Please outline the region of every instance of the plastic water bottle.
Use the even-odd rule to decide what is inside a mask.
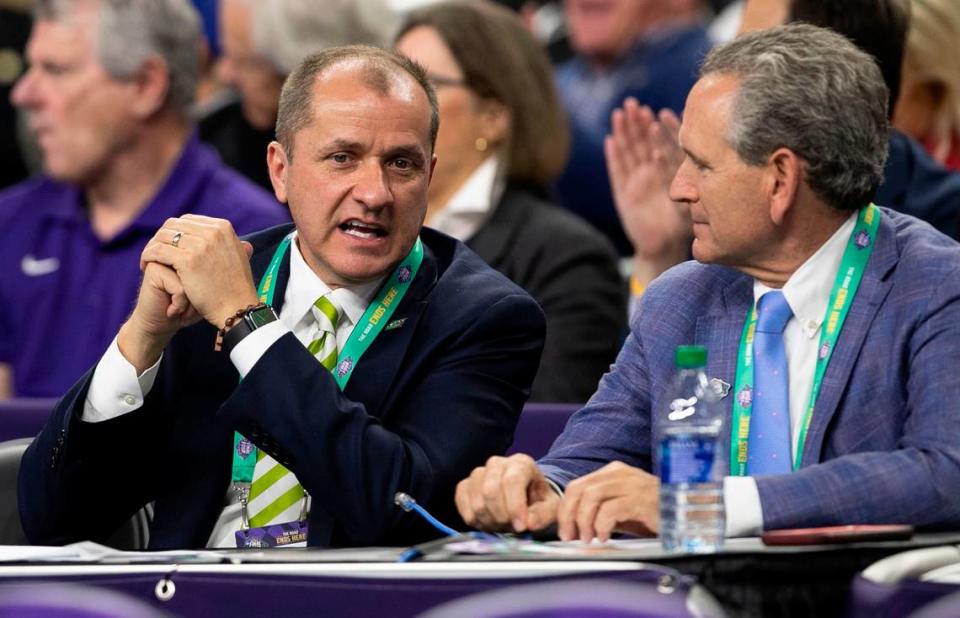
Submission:
[[[707,554],[722,548],[725,530],[725,516],[722,487],[726,467],[719,439],[723,424],[723,416],[718,395],[710,384],[705,372],[707,352],[703,346],[678,346],[676,353],[676,372],[668,394],[669,409],[661,412],[658,419],[660,490],[660,533],[664,550]]]

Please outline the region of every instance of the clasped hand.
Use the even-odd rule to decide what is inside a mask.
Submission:
[[[176,331],[203,318],[218,328],[239,309],[258,303],[249,264],[253,246],[238,239],[230,223],[225,220],[189,214],[182,217],[168,219],[147,244],[141,255],[140,266],[144,274],[136,306],[131,317],[121,330],[121,351],[136,367],[149,366]]]
[[[509,457],[491,457],[484,466],[476,468],[469,477],[458,484],[455,497],[457,508],[467,525],[485,530],[522,532],[541,529],[556,522],[560,539],[590,541],[595,538],[606,542],[614,531],[644,536],[656,534],[659,526],[659,483],[656,477],[640,469],[618,462],[613,462],[594,472],[569,483],[562,497],[554,491],[532,459],[528,455],[519,454]]]

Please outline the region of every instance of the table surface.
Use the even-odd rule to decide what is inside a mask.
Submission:
[[[881,551],[892,553],[925,547],[960,544],[960,532],[918,533],[908,540],[802,545],[764,545],[758,537],[729,539],[721,551],[711,554],[690,554],[664,551],[657,539],[633,539],[612,542],[608,552],[603,546],[560,543],[547,544],[559,549],[588,547],[589,552],[582,555],[545,553],[507,552],[492,554],[457,554],[444,549],[451,539],[442,539],[421,545],[426,555],[414,562],[397,564],[406,547],[376,547],[333,549],[289,548],[278,550],[217,549],[213,550],[157,552],[134,552],[115,550],[90,543],[81,543],[66,547],[0,546],[0,576],[14,576],[23,571],[24,566],[34,569],[56,568],[81,565],[87,567],[145,566],[177,564],[181,567],[281,567],[292,565],[300,568],[325,570],[363,563],[362,569],[403,569],[439,563],[459,570],[465,564],[499,563],[502,568],[516,568],[508,565],[525,565],[533,569],[552,570],[562,563],[598,565],[621,562],[667,563],[694,560],[716,560],[755,555],[784,557],[799,554],[808,556],[859,551]]]
[[[425,548],[426,555],[416,562],[397,563],[403,548],[248,550],[221,550],[200,552],[192,557],[180,551],[167,555],[145,552],[115,552],[103,557],[99,563],[68,561],[56,562],[57,548],[0,547],[0,576],[5,582],[80,577],[202,575],[225,579],[253,575],[270,575],[272,580],[296,577],[424,580],[511,579],[588,574],[620,574],[654,564],[669,567],[694,578],[717,598],[731,616],[844,616],[850,583],[856,574],[875,561],[895,553],[925,547],[960,543],[959,532],[917,534],[911,540],[828,545],[788,546],[764,546],[758,538],[729,540],[723,552],[707,555],[665,553],[654,539],[623,544],[627,548],[606,554],[581,557],[545,555],[452,555],[442,550],[443,540]],[[30,552],[46,561],[31,561]]]

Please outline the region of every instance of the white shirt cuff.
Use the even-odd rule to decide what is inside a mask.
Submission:
[[[564,495],[564,491],[556,482],[549,478],[544,477],[547,483],[554,492],[562,498]]]
[[[726,537],[758,536],[762,532],[763,522],[762,507],[756,482],[753,477],[737,477],[724,477],[724,496],[726,516]]]
[[[112,419],[137,409],[142,406],[144,398],[151,390],[157,375],[161,358],[152,366],[138,376],[135,367],[120,353],[116,336],[95,369],[85,402],[82,417],[82,421],[94,423]]]
[[[279,319],[255,330],[241,340],[230,352],[230,359],[239,372],[241,378],[245,377],[259,360],[274,343],[287,333],[291,331]]]

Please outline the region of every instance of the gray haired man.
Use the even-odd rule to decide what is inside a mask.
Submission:
[[[266,148],[273,139],[281,88],[285,79],[308,53],[342,45],[365,44],[383,47],[387,44],[397,21],[386,0],[298,0],[220,0],[220,22],[223,53],[220,66],[222,76],[236,89],[240,100],[225,106],[199,121],[201,137],[216,148],[226,163],[265,188],[271,188],[265,164]]]
[[[744,36],[711,51],[689,96],[679,137],[684,156],[670,188],[671,199],[690,207],[696,260],[671,268],[649,286],[633,316],[630,334],[617,360],[586,407],[578,413],[539,463],[524,455],[492,459],[459,484],[455,500],[465,520],[480,527],[522,530],[558,523],[563,539],[608,539],[613,530],[655,535],[659,530],[658,479],[650,473],[662,436],[656,421],[670,409],[667,394],[676,346],[694,343],[708,348],[707,374],[734,387],[721,403],[727,418],[716,465],[731,463],[723,488],[728,536],[753,535],[768,529],[863,523],[907,523],[930,528],[953,528],[960,524],[960,493],[943,489],[960,486],[960,411],[954,403],[960,395],[956,365],[960,360],[960,246],[921,221],[869,203],[881,181],[886,154],[887,90],[874,60],[837,33],[805,24],[794,24]],[[754,330],[766,332],[769,346],[752,345]],[[770,315],[779,316],[778,330],[764,327]],[[562,498],[547,482],[566,488]]]
[[[288,221],[288,214],[271,196],[224,167],[215,153],[195,139],[189,115],[198,73],[199,27],[197,14],[187,0],[39,0],[35,7],[35,24],[26,49],[30,68],[15,86],[11,100],[26,112],[40,149],[44,175],[0,192],[0,294],[8,308],[0,334],[0,396],[58,397],[98,358],[133,305],[139,273],[139,254],[165,219],[190,212],[226,218],[243,234]]]

